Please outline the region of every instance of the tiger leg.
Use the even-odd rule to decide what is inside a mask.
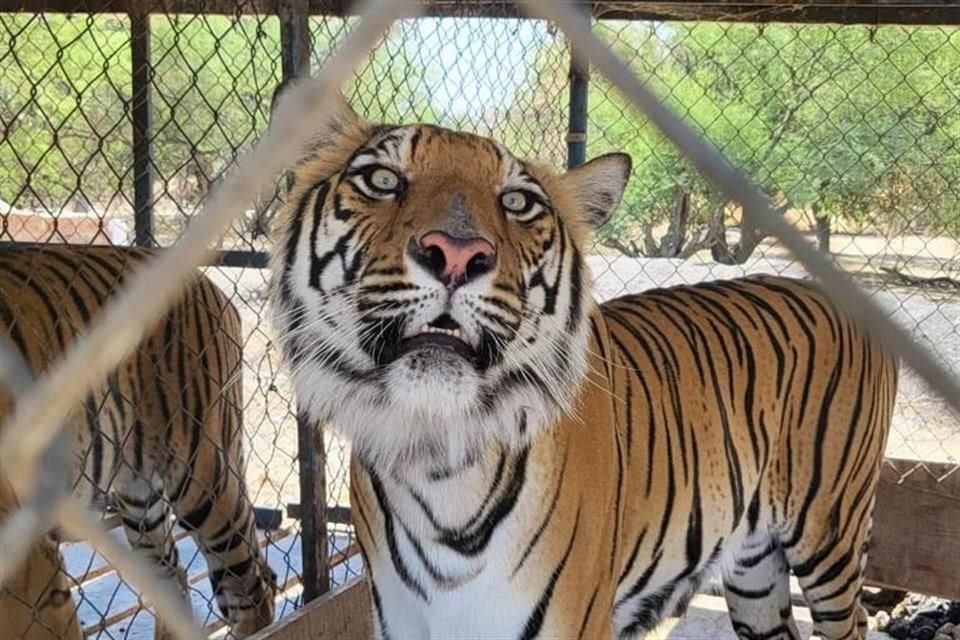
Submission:
[[[799,582],[813,619],[815,632],[827,640],[864,640],[867,636],[867,614],[860,601],[866,557],[866,545],[871,528],[872,500],[865,511],[851,515],[847,521],[842,520],[825,532],[821,526],[813,526],[810,537],[821,542],[805,549],[806,536],[802,536],[796,545],[787,549],[787,557]],[[820,524],[828,519],[818,520]]]
[[[128,541],[134,551],[145,556],[158,570],[163,577],[174,581],[186,599],[187,589],[187,576],[185,571],[180,565],[178,552],[173,533],[174,522],[171,516],[171,508],[168,500],[161,494],[152,490],[146,482],[135,482],[124,487],[117,495],[117,504]],[[173,637],[158,618],[154,635],[155,640],[166,640]]]
[[[789,568],[785,554],[777,541],[768,533],[755,532],[746,538],[741,548],[734,556],[732,566],[724,572],[725,597],[734,630],[740,640],[799,640],[800,636],[793,617],[789,583]]]
[[[176,507],[182,526],[192,533],[208,565],[211,587],[222,615],[226,618],[234,637],[243,638],[271,624],[273,620],[276,576],[265,560],[257,540],[253,508],[243,488],[242,480],[234,469],[228,467],[216,481],[191,483],[192,487],[178,502]]]

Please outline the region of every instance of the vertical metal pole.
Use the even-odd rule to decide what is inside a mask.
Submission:
[[[278,7],[280,23],[281,53],[281,66],[283,79],[309,74],[311,46],[309,27],[309,0],[280,0]]]
[[[323,436],[323,425],[312,423],[301,409],[297,417],[298,441],[298,457],[300,488],[300,515],[303,562],[303,574],[302,579],[304,604],[328,591],[330,587],[327,534],[326,501],[326,483],[325,479],[326,457]]]
[[[297,424],[298,434],[298,455],[301,511],[300,515],[303,562],[303,600],[307,603],[330,589],[327,524],[326,457],[323,425],[311,422],[304,411],[298,408]],[[280,0],[278,7],[281,47],[281,67],[283,80],[309,73],[311,47],[309,25],[309,0]]]
[[[587,122],[589,79],[589,67],[586,60],[579,60],[571,50],[569,77],[570,86],[569,91],[569,114],[567,140],[567,167],[571,169],[584,163],[586,156]],[[586,13],[583,18],[589,24],[590,16]]]
[[[132,132],[134,184],[134,244],[138,246],[153,246],[153,178],[151,141],[152,133],[151,95],[152,71],[150,56],[150,25],[148,13],[137,12],[130,14],[132,89]]]

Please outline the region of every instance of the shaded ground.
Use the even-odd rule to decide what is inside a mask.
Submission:
[[[701,594],[694,598],[684,617],[667,619],[656,629],[647,636],[647,640],[737,640],[729,618],[724,597]],[[794,616],[802,638],[809,638],[812,632],[812,622],[808,608],[794,605]],[[890,636],[872,629],[868,634],[868,640],[890,640]],[[871,620],[871,630],[875,621]]]

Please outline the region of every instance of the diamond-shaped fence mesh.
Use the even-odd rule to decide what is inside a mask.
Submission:
[[[960,207],[960,110],[960,29],[952,27],[853,26],[600,21],[595,29],[673,108],[762,187],[785,216],[840,267],[877,295],[888,313],[954,372],[960,372]],[[659,286],[759,272],[806,275],[801,265],[762,230],[741,234],[741,211],[704,180],[652,126],[635,115],[601,77],[591,85],[589,156],[616,149],[631,152],[636,167],[619,215],[599,234],[595,272],[602,297]],[[960,423],[908,368],[903,372],[887,453],[891,457],[947,463],[952,471],[960,460]]]
[[[673,108],[759,183],[785,216],[837,264],[876,294],[892,316],[955,373],[960,371],[960,55],[960,27],[844,26],[600,20],[592,26]],[[205,14],[202,1],[191,14],[152,14],[147,18],[93,11],[69,14],[0,14],[0,218],[0,243],[131,245],[138,237],[166,247],[179,238],[215,183],[267,127],[272,92],[283,76],[282,20],[239,0],[234,12]],[[567,40],[547,22],[523,18],[483,17],[471,11],[398,22],[344,90],[360,114],[384,122],[426,121],[492,136],[521,155],[563,166],[580,137],[570,134],[571,53]],[[616,218],[601,231],[589,259],[599,298],[653,287],[760,272],[804,275],[803,267],[761,229],[742,233],[740,209],[723,197],[597,73],[586,83],[587,157],[618,149],[632,154],[635,172]],[[283,188],[252,201],[219,245],[223,258],[203,271],[240,315],[243,485],[258,513],[259,540],[280,587],[276,616],[286,616],[302,601],[303,555],[301,487],[296,403],[267,317],[265,257],[271,220],[283,201]],[[154,623],[132,591],[102,559],[80,543],[61,545],[84,633],[93,638],[147,637]],[[960,463],[960,422],[908,369],[903,374],[887,455],[956,472]],[[331,585],[338,586],[362,569],[347,517],[349,448],[329,430],[325,434],[325,484]],[[183,525],[171,529],[200,620],[221,630],[204,556]],[[309,17],[310,70],[319,68],[356,22],[353,17]],[[72,293],[82,277],[61,272],[60,285]],[[154,441],[159,455],[178,435]],[[89,410],[102,411],[113,389]],[[175,489],[156,486],[167,503]]]

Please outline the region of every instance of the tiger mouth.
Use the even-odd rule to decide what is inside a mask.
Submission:
[[[447,314],[443,314],[433,321],[420,327],[415,334],[403,339],[400,343],[398,351],[398,357],[412,352],[433,351],[446,351],[451,352],[470,362],[475,362],[477,354],[473,347],[467,342],[463,331],[459,324]]]

